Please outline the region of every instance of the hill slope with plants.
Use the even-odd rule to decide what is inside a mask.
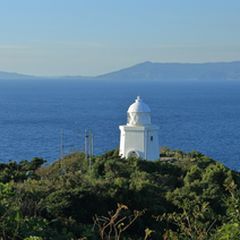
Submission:
[[[153,162],[135,159],[119,159],[117,151],[112,151],[100,156],[94,157],[90,168],[83,153],[75,153],[48,166],[43,166],[44,160],[36,157],[31,161],[11,162],[4,164],[0,164],[0,233],[1,239],[56,239],[60,240],[75,239],[116,239],[192,239],[201,240],[210,239],[215,240],[240,239],[240,174],[229,169],[217,162],[197,152],[184,153],[180,151],[174,151],[164,148],[161,153],[163,160]]]

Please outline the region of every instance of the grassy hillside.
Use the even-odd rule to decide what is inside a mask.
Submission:
[[[152,162],[134,159],[119,159],[117,150],[93,158],[91,167],[89,167],[83,153],[75,153],[48,166],[41,166],[45,161],[37,157],[30,162],[24,161],[17,163],[0,164],[0,236],[5,239],[134,239],[240,239],[240,193],[240,174],[229,169],[217,162],[197,152],[185,153],[164,148],[161,154],[163,161]]]

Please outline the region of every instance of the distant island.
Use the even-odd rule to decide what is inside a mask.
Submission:
[[[22,74],[5,72],[0,71],[0,80],[21,79],[34,79],[38,78],[55,79],[75,79],[84,80],[88,79],[95,80],[110,80],[115,81],[119,80],[124,81],[163,81],[167,82],[172,81],[223,81],[240,80],[240,61],[236,61],[232,62],[226,62],[204,63],[161,63],[145,62],[126,68],[116,71],[96,76],[89,77],[81,76],[71,76],[41,77]]]
[[[12,72],[10,72],[0,71],[0,80],[7,80],[22,79],[31,79],[36,78],[35,76],[23,74]]]

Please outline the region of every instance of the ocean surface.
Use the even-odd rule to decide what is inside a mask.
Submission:
[[[94,135],[94,153],[99,154],[118,147],[119,143],[119,125],[126,123],[127,118],[126,111],[138,94],[152,109],[152,122],[160,127],[159,133],[160,145],[187,151],[197,150],[223,163],[233,169],[240,171],[240,83],[235,82],[189,83],[158,83],[154,82],[140,83],[112,82],[66,80],[0,80],[0,162],[11,160],[29,160],[35,157],[42,157],[51,162],[59,158],[60,154],[60,146],[61,132],[64,131],[64,150],[65,154],[84,149],[84,129],[91,129]]]

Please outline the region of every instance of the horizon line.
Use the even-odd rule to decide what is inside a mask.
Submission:
[[[11,74],[19,75],[28,77],[32,77],[36,78],[40,77],[49,78],[68,77],[75,77],[94,78],[99,77],[126,69],[131,68],[138,65],[150,63],[148,64],[185,64],[194,65],[213,64],[229,64],[233,63],[240,62],[240,60],[231,60],[211,61],[198,61],[190,62],[182,61],[184,62],[178,61],[179,62],[173,61],[163,61],[159,62],[147,60],[146,61],[140,62],[124,67],[115,70],[111,70],[107,72],[100,73],[96,75],[83,75],[79,74],[71,75],[67,74],[57,75],[58,74],[51,75],[32,74],[15,71],[8,71],[0,70],[0,73]]]

